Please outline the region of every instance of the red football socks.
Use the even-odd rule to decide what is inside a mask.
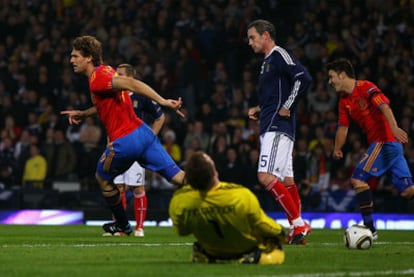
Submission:
[[[145,220],[146,216],[147,208],[147,197],[145,192],[138,194],[134,194],[134,213],[136,221],[136,229],[141,228],[143,228],[143,224]]]
[[[292,197],[288,189],[277,179],[275,179],[269,183],[266,187],[267,190],[271,193],[273,197],[281,206],[285,212],[289,221],[291,222],[291,221],[300,217],[300,212],[297,207],[297,203]]]

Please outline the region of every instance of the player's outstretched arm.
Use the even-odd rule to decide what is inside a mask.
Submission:
[[[178,100],[170,99],[165,99],[149,86],[143,82],[139,80],[127,77],[121,76],[114,76],[112,80],[113,84],[113,88],[116,90],[126,90],[130,91],[134,93],[140,94],[156,102],[162,106],[167,107],[176,111],[179,116],[184,117],[186,116],[179,110],[182,106],[182,101],[181,96]]]
[[[69,116],[68,117],[69,124],[73,125],[73,124],[77,125],[78,124],[83,120],[88,117],[97,114],[97,111],[95,106],[91,107],[86,110],[80,111],[82,110],[69,110],[61,111],[60,114],[65,115]]]

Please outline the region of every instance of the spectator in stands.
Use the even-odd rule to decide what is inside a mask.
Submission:
[[[28,188],[36,188],[40,189],[44,188],[44,182],[46,178],[47,174],[47,162],[45,158],[40,154],[40,147],[36,144],[30,144],[30,158],[26,161],[23,174],[22,182],[22,186]]]
[[[308,159],[308,177],[311,187],[320,192],[326,190],[328,187],[330,179],[330,164],[329,159],[325,151],[325,146],[322,144],[316,144],[313,148]]]
[[[12,115],[6,115],[4,119],[3,128],[1,131],[1,135],[2,137],[6,136],[10,138],[12,141],[12,143],[14,143],[18,141],[20,137],[22,130],[21,126],[17,125],[14,118]]]
[[[167,130],[162,134],[163,140],[163,146],[164,148],[167,152],[173,159],[176,163],[180,163],[182,159],[182,150],[179,144],[176,143],[176,136],[174,131],[172,130]]]
[[[196,121],[189,122],[187,125],[188,129],[183,143],[184,149],[186,149],[190,148],[192,143],[194,139],[198,139],[200,146],[200,150],[206,151],[208,147],[209,141],[209,136],[204,130],[204,126],[202,121],[200,120],[194,120]]]
[[[213,117],[211,105],[212,104],[207,101],[201,103],[200,108],[196,117],[197,117],[198,121],[199,119],[203,124],[205,130],[210,136],[212,132],[213,122]],[[210,146],[210,143],[207,145]]]
[[[94,176],[91,172],[96,172],[96,162],[101,155],[104,148],[101,144],[102,138],[102,129],[97,125],[96,118],[88,117],[80,126],[79,135],[79,139],[77,152],[78,156],[77,171],[77,176],[80,181],[82,189],[88,191],[92,191],[97,189],[97,183]]]
[[[49,142],[44,145],[45,155],[47,160],[48,168],[48,176],[53,180],[73,180],[75,177],[75,170],[77,163],[77,156],[72,144],[66,139],[63,129],[57,128],[56,129],[49,131],[49,137],[53,132],[53,138],[48,137]]]
[[[15,176],[16,180],[22,180],[23,173],[25,165],[27,161],[30,157],[31,156],[30,149],[32,144],[39,145],[40,141],[40,137],[36,134],[31,133],[30,134],[28,130],[24,129],[21,136],[20,140],[15,144],[15,157],[16,161]]]
[[[308,103],[310,112],[311,111],[318,112],[322,114],[330,111],[334,110],[336,105],[337,97],[335,97],[335,94],[329,94],[324,84],[325,83],[318,83],[316,86],[316,90],[312,91],[311,92],[307,94]]]
[[[4,178],[9,180],[10,182],[15,176],[16,166],[15,153],[13,141],[7,134],[6,132],[2,132],[1,134],[0,147],[0,164],[2,167]]]
[[[300,184],[309,178],[307,174],[308,170],[309,154],[307,151],[308,146],[307,143],[306,139],[302,138],[298,138],[295,143],[295,147],[293,153],[293,167],[296,173],[294,177],[295,177],[295,183]]]
[[[217,166],[219,173],[220,173],[222,169],[223,169],[226,162],[226,152],[227,148],[229,145],[227,141],[227,137],[222,134],[218,134],[212,142],[211,151],[210,149],[211,156],[213,160]]]
[[[219,174],[220,174],[222,180],[226,182],[231,182],[241,184],[243,183],[243,169],[244,169],[240,160],[238,152],[236,148],[232,147],[228,147],[226,150],[226,158],[224,164],[224,165],[220,170]]]

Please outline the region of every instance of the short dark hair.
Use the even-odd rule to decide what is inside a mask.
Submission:
[[[187,182],[195,189],[200,190],[208,190],[214,183],[214,177],[216,170],[214,164],[206,158],[206,154],[202,151],[195,151],[190,157],[185,166],[185,174]]]
[[[248,25],[248,29],[253,28],[253,26],[260,35],[261,35],[266,31],[268,32],[271,38],[275,41],[276,39],[276,35],[275,26],[270,22],[266,20],[260,19],[259,19],[252,22]]]
[[[136,71],[133,67],[132,65],[125,63],[123,64],[121,64],[116,67],[119,68],[125,68],[126,74],[127,76],[134,77],[136,75]]]
[[[355,78],[355,72],[353,67],[351,63],[348,59],[342,58],[340,58],[326,64],[326,66],[325,66],[327,71],[332,70],[339,74],[339,73],[344,72],[346,73],[348,77]]]
[[[85,57],[91,56],[92,58],[92,62],[94,66],[97,66],[103,63],[102,58],[102,47],[101,42],[96,39],[95,37],[91,36],[82,36],[75,38],[72,44],[73,49],[79,51],[80,51],[81,55]]]

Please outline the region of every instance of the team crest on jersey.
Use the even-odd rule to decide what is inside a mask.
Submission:
[[[360,110],[363,110],[367,108],[367,104],[365,100],[363,98],[359,98],[358,100],[358,104],[360,108]]]
[[[268,63],[263,62],[263,65],[262,63],[260,74],[263,74],[265,72],[269,72],[270,70],[270,64]]]

